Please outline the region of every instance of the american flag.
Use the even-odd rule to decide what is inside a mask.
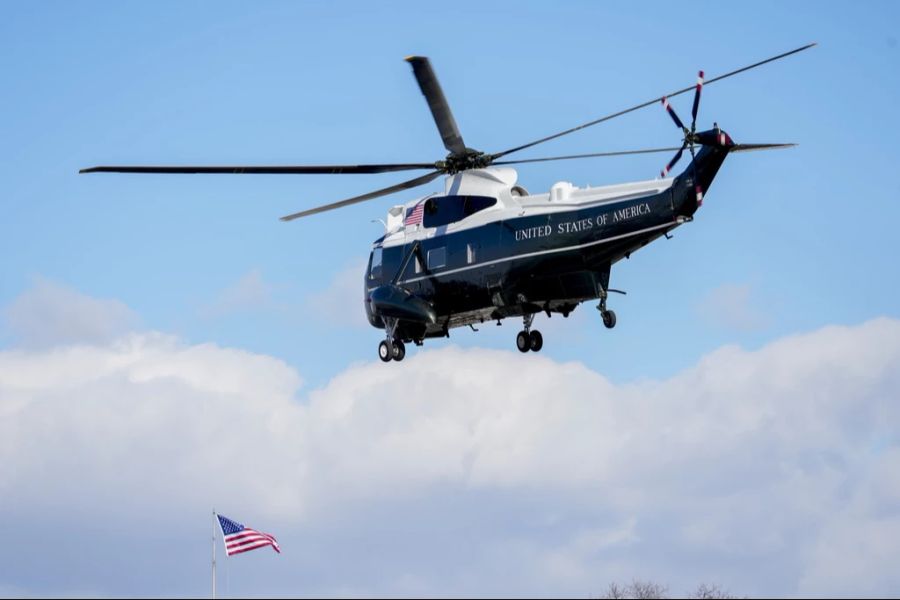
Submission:
[[[422,224],[424,207],[424,201],[421,201],[412,208],[408,209],[404,223],[405,226],[416,225]]]
[[[226,552],[228,556],[252,550],[266,546],[272,546],[275,551],[280,553],[280,549],[277,542],[273,536],[248,528],[243,525],[225,517],[217,514],[217,515],[224,537]]]

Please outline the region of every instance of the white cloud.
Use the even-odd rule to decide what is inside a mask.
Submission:
[[[770,317],[761,309],[759,300],[755,298],[754,291],[750,284],[723,284],[709,292],[699,305],[698,309],[702,316],[715,325],[722,328],[743,331],[752,331],[764,329],[770,325]]]
[[[136,509],[163,523],[205,513],[226,503],[235,518],[262,521],[282,538],[292,569],[308,569],[304,589],[326,594],[353,589],[369,594],[573,594],[598,594],[611,580],[656,579],[680,594],[703,581],[720,584],[739,594],[889,594],[900,583],[891,559],[900,549],[900,402],[900,321],[882,318],[854,327],[831,327],[782,339],[753,352],[725,346],[669,380],[617,385],[579,363],[558,363],[544,356],[452,347],[416,353],[401,364],[364,363],[349,368],[322,388],[300,395],[301,375],[277,358],[209,344],[190,345],[160,333],[130,333],[112,341],[84,343],[50,350],[13,350],[0,353],[0,492],[5,512],[39,520],[61,507],[114,522],[138,543],[145,524],[128,525]],[[341,559],[342,569],[332,576],[327,563]],[[101,574],[83,588],[104,588]],[[300,548],[316,548],[322,563]]]
[[[92,298],[63,285],[36,277],[31,288],[6,307],[3,312],[7,327],[16,339],[19,346],[44,348],[51,346],[76,342],[106,342],[134,328],[139,322],[136,314],[118,300]]]
[[[271,303],[273,287],[263,279],[261,272],[257,269],[253,269],[245,274],[233,284],[224,289],[212,303],[202,308],[201,312],[204,316],[217,317],[239,312],[264,308]]]
[[[879,453],[863,466],[860,480],[847,492],[848,500],[836,513],[831,515],[818,534],[818,538],[810,557],[810,565],[800,582],[800,591],[807,595],[829,596],[830,590],[835,590],[841,595],[851,597],[868,597],[885,595],[886,591],[900,589],[900,573],[896,568],[896,560],[900,553],[900,447],[896,446]]]
[[[323,318],[332,324],[360,328],[366,328],[370,327],[365,317],[363,302],[364,298],[364,284],[363,280],[366,268],[364,263],[357,263],[337,272],[324,290],[311,294],[307,299],[308,309],[318,318]]]

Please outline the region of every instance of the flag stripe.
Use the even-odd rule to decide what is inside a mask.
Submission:
[[[266,545],[272,545],[272,542],[268,540],[256,540],[248,543],[235,546],[231,546],[227,549],[233,552],[239,550],[243,550],[250,549]]]
[[[262,536],[274,540],[275,538],[268,534],[260,531],[256,531],[252,529],[246,529],[239,533],[233,533],[225,536],[225,541],[230,542],[234,540],[239,540],[247,537],[256,536]]]
[[[273,540],[268,538],[260,537],[243,540],[239,542],[231,543],[227,544],[227,547],[232,548],[241,547],[246,545],[260,542],[269,543],[277,543]]]
[[[233,548],[240,547],[245,545],[262,541],[268,543],[272,543],[272,539],[265,538],[260,536],[260,537],[249,538],[238,542],[227,543],[226,546],[228,548]]]
[[[277,546],[277,543],[272,540],[260,538],[260,539],[251,540],[244,543],[231,545],[226,548],[230,550],[235,550],[244,549],[248,547],[257,547],[263,545],[270,545]]]
[[[229,556],[235,554],[237,554],[252,550],[257,548],[246,548],[244,549],[236,550],[228,553]],[[273,545],[273,549],[278,553],[280,553],[280,549],[277,546]]]
[[[236,547],[226,547],[226,554],[229,556],[266,546],[271,546],[275,551],[280,553],[280,549],[277,544],[268,540],[260,540],[260,541]]]
[[[226,542],[226,547],[230,548],[235,547],[239,547],[250,543],[254,543],[259,541],[263,541],[269,543],[273,543],[276,541],[272,538],[263,536],[255,536],[253,537],[231,542],[233,541]]]
[[[230,541],[226,541],[226,547],[234,547],[243,545],[247,543],[254,542],[259,540],[263,540],[271,542],[275,542],[274,538],[263,536],[251,536],[253,537],[244,538],[240,540]]]

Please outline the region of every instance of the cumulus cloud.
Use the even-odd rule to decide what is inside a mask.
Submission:
[[[169,522],[228,505],[234,518],[262,521],[281,538],[288,564],[281,577],[255,579],[273,593],[299,593],[287,572],[306,569],[303,589],[323,594],[598,594],[609,581],[645,577],[668,583],[676,594],[705,580],[741,594],[887,593],[900,583],[891,558],[900,552],[900,402],[900,321],[882,318],[853,327],[831,327],[778,340],[754,352],[725,346],[669,380],[617,385],[578,362],[560,363],[545,356],[453,347],[416,353],[400,364],[367,363],[350,367],[320,389],[303,392],[300,373],[274,357],[208,344],[190,345],[162,333],[133,332],[116,339],[47,349],[16,349],[0,353],[0,492],[6,512],[26,521],[52,513],[61,503],[83,515],[112,520],[138,545],[146,521]],[[135,510],[148,511],[140,526],[127,524]],[[100,574],[81,587],[103,586]]]
[[[363,307],[363,279],[366,267],[364,263],[357,263],[337,272],[324,290],[311,294],[307,299],[307,306],[311,312],[333,324],[361,328],[368,328]]]
[[[727,329],[743,331],[752,331],[764,329],[771,324],[769,318],[759,307],[759,303],[754,297],[754,290],[750,284],[723,284],[709,292],[699,304],[698,309],[701,315],[714,325]]]
[[[2,311],[8,329],[13,335],[20,346],[38,348],[77,342],[107,342],[135,327],[139,322],[138,316],[122,302],[112,299],[99,299],[91,297],[58,283],[36,277],[31,288],[22,294]]]
[[[253,269],[241,277],[233,284],[222,290],[214,301],[201,309],[202,315],[210,317],[218,317],[234,313],[264,308],[271,303],[273,288],[269,283],[265,281],[259,269]]]

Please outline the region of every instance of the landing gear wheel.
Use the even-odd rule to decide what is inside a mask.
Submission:
[[[615,312],[611,310],[607,310],[602,313],[603,322],[606,328],[611,329],[615,327],[616,323],[616,316]]]
[[[543,345],[543,341],[542,334],[537,330],[532,330],[529,335],[530,350],[534,352],[539,352]]]
[[[516,344],[519,351],[523,353],[528,352],[531,348],[531,342],[530,338],[529,333],[523,330],[518,333],[516,339]]]
[[[405,356],[405,347],[404,343],[400,340],[395,340],[392,345],[393,350],[392,354],[393,360],[398,361],[398,362],[403,360]]]
[[[380,359],[384,362],[388,362],[392,360],[394,351],[390,344],[384,340],[379,343],[378,350],[378,354]]]

